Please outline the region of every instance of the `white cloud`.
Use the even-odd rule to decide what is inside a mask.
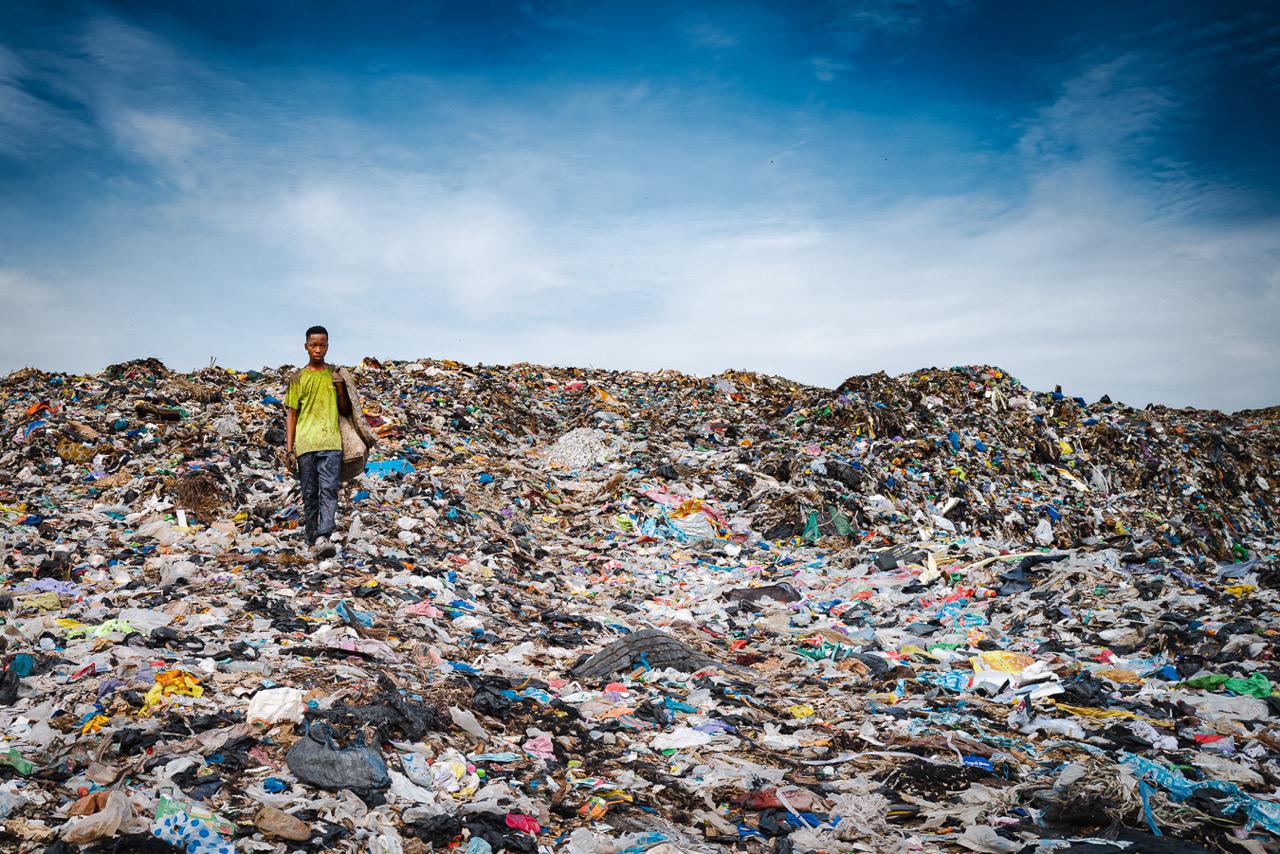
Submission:
[[[42,72],[32,67],[15,51],[0,44],[0,156],[29,160],[59,153],[68,146],[82,144],[87,137],[87,129],[82,121],[69,112],[35,96],[28,91],[27,84],[42,77]]]
[[[5,308],[0,313],[0,363],[5,371],[27,366],[43,367],[42,362],[55,355],[56,350],[64,340],[65,327],[60,326],[58,319],[62,304],[60,289],[49,282],[13,268],[0,267],[0,304]],[[71,359],[83,358],[87,354],[83,352],[67,353]]]
[[[156,93],[175,93],[194,80],[215,80],[214,73],[159,35],[107,15],[97,15],[88,19],[79,41],[80,49],[100,77],[96,82],[101,86],[115,84],[130,86],[141,85]]]
[[[207,135],[196,128],[193,123],[171,114],[131,108],[125,108],[112,115],[112,130],[121,147],[148,162],[176,172],[182,172],[189,159],[207,140]]]
[[[260,194],[187,200],[181,219],[209,214],[203,227],[240,249],[251,270],[269,257],[286,271],[267,292],[238,283],[239,270],[213,276],[228,307],[247,301],[257,307],[249,339],[223,339],[222,364],[257,364],[262,347],[317,314],[341,330],[350,355],[445,355],[476,361],[527,361],[637,368],[674,367],[704,373],[744,366],[831,387],[851,373],[977,362],[995,362],[1041,388],[1057,382],[1089,398],[1109,393],[1130,403],[1205,404],[1231,408],[1268,403],[1280,389],[1280,342],[1272,332],[1280,313],[1277,276],[1280,230],[1197,226],[1155,217],[1090,171],[1043,180],[1025,204],[1011,211],[982,196],[912,199],[855,216],[769,219],[762,211],[663,212],[606,222],[546,218],[503,201],[500,193],[457,189],[369,169],[328,180],[316,175],[296,185],[281,181]],[[179,245],[161,264],[177,273],[185,267]],[[288,307],[299,303],[310,307],[304,318]]]
[[[1051,104],[1039,111],[1028,125],[1019,144],[1020,152],[1038,163],[1085,158],[1098,155],[1111,156],[1147,142],[1163,121],[1167,121],[1176,105],[1171,95],[1160,87],[1146,83],[1138,70],[1140,63],[1133,57],[1122,57],[1089,68],[1066,84],[1063,94]]]
[[[740,43],[740,37],[734,31],[727,27],[708,20],[702,20],[689,26],[686,31],[687,37],[691,43],[697,46],[717,50],[723,50],[737,47]]]
[[[51,287],[18,270],[0,268],[0,300],[8,307],[24,307],[45,308],[54,301],[55,293]],[[15,331],[20,327],[12,325],[9,331]]]
[[[918,28],[929,20],[955,13],[971,5],[971,0],[828,0],[824,4],[830,12],[829,28],[840,43],[851,50],[857,50],[871,34],[879,32],[902,32]]]
[[[809,62],[813,68],[816,79],[822,82],[831,82],[852,68],[848,63],[827,57],[812,57]]]

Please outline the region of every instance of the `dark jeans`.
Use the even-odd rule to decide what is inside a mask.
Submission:
[[[334,528],[342,459],[341,450],[307,452],[297,457],[298,470],[304,507],[304,531],[307,544],[313,544],[318,537],[329,536]]]

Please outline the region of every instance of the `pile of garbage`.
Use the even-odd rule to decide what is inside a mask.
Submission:
[[[0,662],[0,850],[26,852],[486,852],[933,851],[1023,852],[1268,851],[1280,844],[1280,596],[1280,409],[1234,413],[1126,405],[1028,389],[1003,370],[983,365],[853,377],[833,391],[740,370],[715,376],[366,359],[353,370],[380,447],[340,502],[337,558],[314,563],[302,542],[299,489],[284,464],[283,384],[293,368],[177,373],[146,359],[81,376],[22,369],[0,381]]]

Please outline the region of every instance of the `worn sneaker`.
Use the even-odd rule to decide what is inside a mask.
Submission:
[[[313,549],[313,556],[318,559],[332,557],[336,555],[336,547],[327,536],[322,536],[317,540]]]

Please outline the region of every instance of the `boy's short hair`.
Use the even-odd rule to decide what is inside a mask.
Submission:
[[[324,326],[316,325],[307,329],[305,337],[307,339],[314,334],[322,334],[328,337],[328,331]]]

